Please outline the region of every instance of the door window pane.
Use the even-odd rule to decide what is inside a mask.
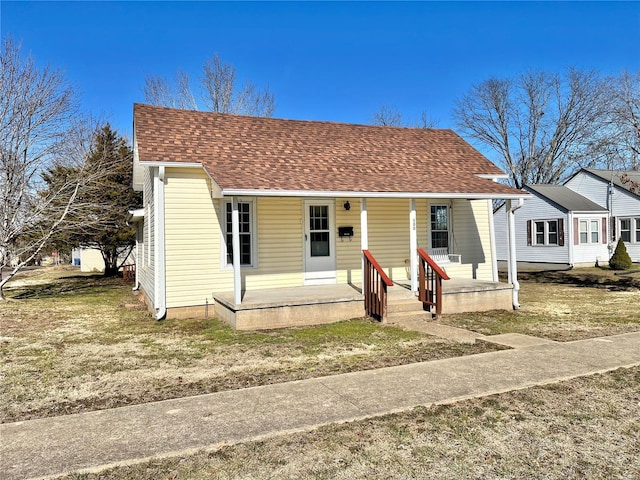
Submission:
[[[325,257],[330,255],[329,238],[329,232],[310,232],[311,248],[311,253],[310,251],[312,257]]]

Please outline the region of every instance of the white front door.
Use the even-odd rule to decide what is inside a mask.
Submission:
[[[334,216],[335,202],[331,200],[306,200],[304,206],[305,210],[304,221],[304,246],[305,256],[304,260],[305,278],[305,284],[311,285],[336,283],[335,227],[334,222]]]

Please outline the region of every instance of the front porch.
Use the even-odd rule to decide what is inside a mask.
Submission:
[[[235,303],[233,291],[214,295],[216,316],[238,330],[254,330],[323,324],[366,316],[364,308],[364,298],[360,284],[334,284],[329,285],[305,286],[268,289],[257,289],[245,291],[240,305]],[[512,284],[488,281],[461,279],[453,279],[443,282],[442,314],[512,308]],[[397,310],[407,314],[418,312],[427,322],[431,317],[430,313],[423,310],[416,292],[412,292],[409,285],[395,284],[388,288],[388,299],[391,310]]]

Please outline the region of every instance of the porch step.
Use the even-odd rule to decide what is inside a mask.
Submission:
[[[409,299],[395,300],[389,299],[387,306],[387,313],[389,314],[398,312],[419,311],[423,311],[421,302],[414,298],[415,299]]]

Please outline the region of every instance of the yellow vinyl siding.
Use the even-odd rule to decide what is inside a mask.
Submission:
[[[263,197],[255,199],[255,213],[257,217],[257,248],[258,255],[256,268],[247,268],[242,270],[243,284],[247,290],[254,289],[277,288],[303,285],[303,257],[302,220],[303,210],[301,198],[283,198]]]
[[[210,183],[209,178],[202,169],[191,168],[168,168],[166,171],[165,196],[166,294],[167,308],[194,305],[204,305],[206,300],[211,304],[213,292],[229,291],[233,289],[232,270],[221,268],[220,255],[221,246],[220,227],[218,220],[221,206],[219,201],[211,198]]]
[[[489,215],[488,202],[484,200],[473,200],[455,199],[453,203],[453,221],[454,239],[453,252],[462,255],[462,265],[447,265],[447,273],[461,278],[474,278],[480,280],[492,280]]]
[[[410,199],[368,199],[367,203],[368,217],[368,239],[369,249],[379,263],[394,281],[405,283],[410,281],[410,224],[409,220],[410,206]],[[418,246],[424,246],[426,233],[426,200],[418,199],[416,203]]]
[[[360,217],[361,203],[359,199],[338,198],[335,203],[336,241],[336,259],[337,277],[336,281],[338,284],[353,283],[360,284],[362,280],[361,269],[361,238]],[[338,235],[338,227],[353,226],[354,237],[349,238],[340,238]],[[350,204],[350,211],[344,210],[344,204],[348,200]]]

